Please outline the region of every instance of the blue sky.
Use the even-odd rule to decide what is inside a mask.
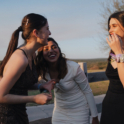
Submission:
[[[99,35],[102,35],[102,30],[99,23],[101,20],[100,12],[101,10],[101,2],[107,0],[15,0],[7,1],[0,0],[0,60],[2,60],[5,55],[9,42],[11,35],[15,29],[16,30],[21,24],[21,21],[24,16],[29,13],[36,13],[40,14],[44,16],[48,19],[48,21],[52,35],[50,36],[52,37],[59,43],[60,47],[65,54],[67,58],[79,59],[96,58],[106,58],[109,56],[100,49],[101,45]],[[19,41],[19,45],[20,44],[24,43],[23,42],[20,35]]]

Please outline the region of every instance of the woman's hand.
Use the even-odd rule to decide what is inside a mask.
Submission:
[[[48,90],[51,95],[51,91],[54,87],[55,83],[56,83],[54,79],[51,80],[47,82],[40,86],[42,87],[39,88],[43,89],[41,88]]]
[[[50,101],[51,99],[52,101],[52,95],[46,93],[42,93],[42,94],[35,95],[34,97],[34,101],[35,103],[43,105],[44,104]]]
[[[122,41],[120,37],[114,33],[114,34],[110,36],[109,34],[109,41],[108,38],[106,38],[107,42],[108,43],[110,47],[113,51],[115,54],[122,54]]]
[[[99,122],[98,117],[93,117],[92,122],[92,124],[99,124]]]

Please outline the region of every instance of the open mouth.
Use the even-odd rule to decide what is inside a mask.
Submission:
[[[48,57],[52,59],[56,57],[56,55],[50,55],[50,56]]]

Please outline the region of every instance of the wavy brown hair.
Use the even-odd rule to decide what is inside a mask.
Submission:
[[[116,18],[124,28],[124,11],[120,11],[116,12],[113,12],[115,13],[111,14],[108,20],[108,32],[110,28],[109,29],[109,25],[111,18]],[[111,50],[110,49],[109,58],[108,56],[108,60],[109,62],[111,58],[110,53],[116,54]]]
[[[15,30],[12,35],[9,44],[6,54],[3,60],[0,64],[0,77],[4,76],[3,75],[3,71],[5,66],[13,52],[17,49],[18,43],[19,33],[21,30],[22,34],[22,37],[25,41],[26,44],[26,40],[30,38],[31,34],[31,33],[33,30],[34,29],[40,30],[42,27],[46,25],[47,21],[47,19],[41,15],[33,13],[29,13],[31,14],[26,15],[23,19],[20,27]]]
[[[44,59],[43,54],[43,49],[42,48],[38,50],[38,54],[35,60],[36,67],[38,74],[38,76],[41,76],[42,78],[43,79],[47,81],[48,81],[45,77],[46,74],[49,68],[47,61]],[[60,79],[64,78],[64,77],[67,73],[67,67],[66,60],[68,59],[66,59],[64,54],[62,53],[60,48],[57,42],[52,38],[48,38],[48,43],[50,41],[54,42],[57,46],[59,50],[60,54],[59,59],[58,57],[58,62],[57,69],[59,74],[58,75],[58,79]]]

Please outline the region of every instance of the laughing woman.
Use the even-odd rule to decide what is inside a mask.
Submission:
[[[52,119],[52,123],[55,124],[89,124],[90,122],[89,109],[90,107],[91,114],[93,118],[92,124],[99,124],[98,122],[96,104],[95,106],[94,98],[87,79],[84,73],[81,69],[78,64],[72,61],[70,61],[64,58],[58,45],[56,41],[52,38],[48,38],[48,45],[40,49],[39,50],[36,60],[38,73],[41,78],[47,81],[52,80],[50,79],[55,79],[57,83],[56,84],[54,90],[55,99],[54,102],[54,109]]]
[[[47,45],[47,39],[50,34],[51,34],[49,30],[49,26],[46,18],[41,15],[32,13],[27,15],[23,18],[21,26],[16,30],[14,32],[10,41],[8,49],[6,55],[0,65],[0,78],[1,76],[0,83],[0,124],[29,124],[28,118],[26,112],[26,103],[30,102],[34,102],[38,104],[44,104],[48,101],[52,99],[52,96],[48,94],[40,94],[31,96],[27,96],[28,94],[28,89],[36,89],[41,88],[44,86],[38,87],[40,86],[39,84],[35,84],[38,80],[38,76],[36,70],[33,60],[33,56],[36,50],[40,47]],[[22,47],[17,48],[19,35],[19,32],[22,32],[22,38],[26,41],[25,45],[21,46]]]
[[[101,124],[124,124],[124,11],[120,12],[113,13],[109,18],[108,21],[108,30],[110,35],[108,40],[107,38],[107,43],[108,43],[111,49],[108,60],[108,65],[106,70],[106,74],[110,82],[109,85],[108,90],[104,99],[102,105]]]

